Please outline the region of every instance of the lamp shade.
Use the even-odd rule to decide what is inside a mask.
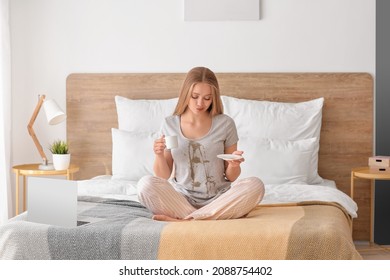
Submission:
[[[43,105],[47,120],[50,125],[55,125],[59,123],[60,123],[66,119],[66,115],[60,108],[57,103],[53,100],[46,100],[43,104]]]

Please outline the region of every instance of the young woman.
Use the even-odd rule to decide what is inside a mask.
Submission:
[[[145,176],[138,183],[138,194],[140,202],[154,214],[153,219],[166,221],[200,219],[231,219],[243,217],[260,202],[264,194],[264,186],[261,180],[255,177],[237,180],[241,171],[240,165],[244,160],[242,156],[243,151],[237,151],[238,136],[234,121],[228,116],[223,114],[223,109],[218,82],[214,73],[206,67],[196,67],[189,71],[184,81],[175,111],[172,116],[167,117],[164,121],[161,130],[162,136],[154,142],[153,148],[155,155],[154,168],[155,176]],[[165,144],[165,135],[178,135],[178,148],[167,150]],[[220,154],[232,154],[241,156],[239,159],[224,161],[216,156]]]

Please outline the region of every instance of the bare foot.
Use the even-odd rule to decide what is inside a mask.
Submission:
[[[190,220],[178,219],[174,218],[164,215],[155,215],[151,218],[154,220],[161,221],[173,221],[177,222],[184,221],[188,221]]]

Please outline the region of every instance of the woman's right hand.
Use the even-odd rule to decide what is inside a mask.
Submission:
[[[155,176],[162,178],[167,179],[171,176],[173,167],[173,161],[172,157],[170,153],[165,153],[166,146],[165,143],[165,135],[162,135],[162,136],[154,141],[154,145],[153,147],[155,155],[155,161],[154,159],[153,169]]]
[[[156,156],[159,156],[164,155],[164,151],[166,147],[165,142],[165,135],[162,135],[162,136],[154,141],[154,145],[153,149]]]

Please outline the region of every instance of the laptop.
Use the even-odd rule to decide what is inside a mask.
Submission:
[[[27,200],[28,204],[27,219],[28,221],[33,222],[59,226],[70,228],[78,226],[77,217],[77,181],[66,180],[62,179],[56,179],[37,177],[28,177],[28,189]]]

